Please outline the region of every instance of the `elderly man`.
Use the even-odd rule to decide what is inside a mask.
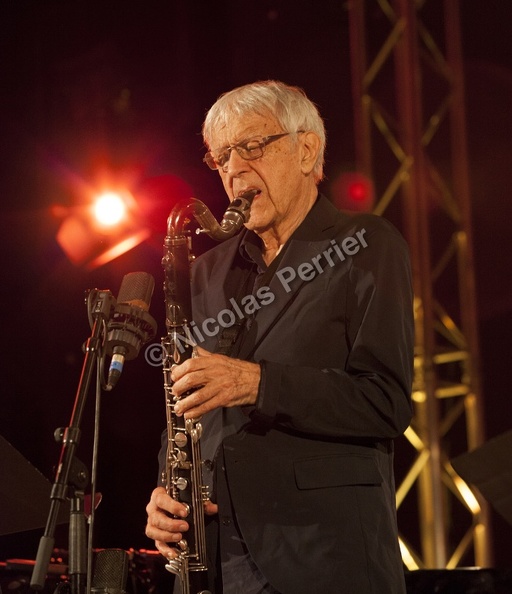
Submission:
[[[194,263],[192,271],[194,322],[198,329],[205,320],[216,320],[222,310],[233,309],[244,314],[226,349],[221,323],[197,349],[199,355],[173,368],[173,394],[181,397],[175,414],[203,419],[203,456],[211,461],[203,479],[212,488],[211,500],[206,503],[210,591],[225,594],[277,593],[288,594],[401,594],[405,589],[397,535],[393,467],[393,439],[403,433],[411,419],[410,397],[413,350],[412,292],[407,246],[393,226],[379,216],[341,214],[317,189],[323,174],[325,129],[317,109],[301,90],[273,80],[243,86],[221,96],[207,114],[203,128],[207,165],[218,172],[230,202],[250,189],[256,192],[244,231],[207,252]],[[150,495],[146,533],[169,560],[177,555],[176,544],[188,530],[186,506],[172,499],[160,485]]]

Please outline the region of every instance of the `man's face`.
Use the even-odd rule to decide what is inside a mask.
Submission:
[[[260,233],[272,228],[276,228],[284,221],[294,218],[301,210],[300,205],[303,199],[307,199],[311,190],[311,175],[304,171],[303,160],[304,148],[301,134],[285,136],[267,145],[262,156],[254,160],[245,160],[233,149],[227,162],[219,171],[223,184],[230,201],[249,189],[256,189],[260,192],[253,201],[250,219],[246,227]],[[246,116],[232,122],[213,136],[211,146],[214,154],[224,147],[235,145],[255,137],[265,137],[285,132],[273,118],[255,114]]]

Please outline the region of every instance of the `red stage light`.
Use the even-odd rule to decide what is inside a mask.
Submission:
[[[362,173],[356,172],[344,172],[331,184],[331,197],[334,204],[341,210],[345,210],[361,212],[371,212],[374,206],[374,189],[372,181]]]
[[[363,183],[359,181],[356,181],[349,184],[348,189],[348,195],[350,199],[357,202],[365,200],[368,198],[368,185]]]

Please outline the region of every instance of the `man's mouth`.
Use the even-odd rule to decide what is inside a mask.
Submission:
[[[256,198],[261,194],[261,190],[257,188],[248,188],[238,193],[237,197],[241,197],[246,198],[251,197],[252,201]]]

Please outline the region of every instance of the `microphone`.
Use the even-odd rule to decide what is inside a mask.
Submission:
[[[94,552],[94,570],[91,585],[91,592],[95,594],[126,594],[126,584],[128,576],[129,566],[129,556],[127,552],[121,549],[104,549]]]
[[[154,279],[150,274],[143,272],[134,272],[125,275],[121,284],[117,301],[113,314],[107,326],[106,353],[112,357],[107,380],[106,390],[110,392],[116,384],[123,370],[124,361],[137,357],[141,346],[156,335],[156,322],[149,313],[149,308],[154,288]]]

